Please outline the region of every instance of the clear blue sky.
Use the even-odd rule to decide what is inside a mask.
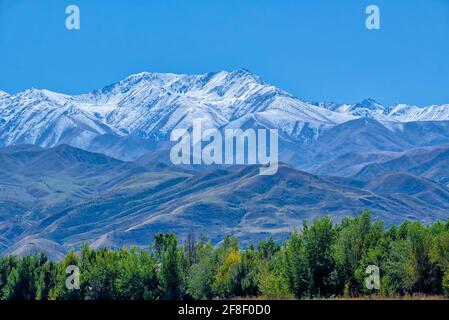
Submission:
[[[199,73],[246,68],[258,74],[267,81],[303,99],[318,101],[356,102],[366,97],[372,97],[386,104],[401,102],[421,105],[449,103],[449,0],[316,0],[312,1],[286,0],[203,0],[124,1],[114,0],[0,0],[0,89],[12,93],[32,87],[41,88],[72,94],[86,92],[119,80],[130,74],[144,71],[186,73]],[[81,11],[81,30],[68,32],[65,27],[65,7],[70,4],[77,4]],[[377,4],[381,10],[381,31],[374,31],[365,29],[365,7],[370,4]]]

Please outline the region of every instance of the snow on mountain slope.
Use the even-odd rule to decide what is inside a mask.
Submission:
[[[277,119],[306,122],[315,128],[334,125],[348,120],[349,118],[316,107],[303,102],[283,91],[266,83],[257,76],[244,69],[230,72],[225,71],[200,75],[186,75],[147,73],[136,74],[103,89],[86,95],[73,98],[82,103],[83,109],[97,115],[102,121],[126,134],[130,134],[145,138],[155,138],[166,139],[174,128],[190,128],[193,119],[204,119],[204,125],[219,128],[248,115],[272,110],[270,115]]]
[[[62,143],[69,143],[74,138],[83,133],[87,133],[98,135],[115,132],[115,130],[109,127],[94,117],[71,102],[70,96],[60,94],[44,90],[30,89],[18,94],[6,97],[0,101],[0,145],[34,144],[47,147]]]
[[[351,115],[355,117],[367,118],[371,118],[381,122],[388,121],[395,121],[395,119],[389,118],[386,114],[387,108],[378,102],[371,98],[367,98],[360,102],[355,104],[341,104],[329,102],[322,102],[314,103],[314,105],[339,113],[347,115]]]
[[[3,99],[9,96],[9,94],[5,92],[0,90],[0,99]]]
[[[315,105],[339,113],[362,117],[372,118],[382,122],[386,122],[390,121],[399,122],[432,121],[445,121],[449,120],[449,104],[439,105],[433,105],[426,107],[421,107],[404,104],[396,104],[390,107],[386,107],[372,99],[366,99],[361,102],[356,104],[339,104],[330,102],[312,103]]]
[[[316,136],[324,128],[331,127],[354,118],[303,102],[289,94],[267,83],[247,70],[242,69],[230,72],[226,71],[196,75],[150,73],[144,72],[130,76],[123,80],[87,94],[72,96],[55,93],[47,90],[32,89],[0,100],[0,145],[11,145],[29,143],[47,147],[65,143],[88,149],[93,140],[102,135],[109,134],[120,136],[130,136],[158,141],[167,140],[173,128],[190,128],[193,119],[204,118],[204,127],[220,128],[256,115],[269,128],[279,128],[285,134],[299,140],[305,127],[309,135]]]
[[[421,108],[416,106],[412,106],[404,104],[396,104],[388,111],[388,116],[402,122],[423,121],[440,121],[449,120],[449,104],[441,105],[432,105],[427,107]]]
[[[261,78],[245,69],[225,71],[197,75],[145,72],[129,76],[123,80],[86,94],[71,96],[44,90],[31,89],[14,95],[0,92],[0,146],[24,144],[35,144],[46,148],[63,143],[88,150],[105,150],[113,146],[115,151],[107,155],[121,157],[128,152],[131,160],[169,138],[171,131],[176,128],[190,128],[194,119],[204,119],[203,127],[232,128],[264,127],[278,129],[283,139],[292,143],[309,144],[329,129],[346,122],[360,118],[371,118],[389,126],[396,123],[426,120],[449,120],[449,105],[421,108],[402,105],[386,107],[372,99],[366,99],[357,104],[307,103],[265,82]],[[136,152],[124,147],[128,137],[150,142]]]

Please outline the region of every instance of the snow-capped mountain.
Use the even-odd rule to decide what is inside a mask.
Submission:
[[[312,103],[315,105],[336,112],[359,117],[372,118],[382,122],[394,121],[399,122],[432,121],[445,121],[449,120],[449,104],[439,105],[433,105],[425,107],[421,107],[404,104],[397,104],[387,107],[372,99],[368,98],[359,103],[353,104],[341,104],[330,102],[324,102]]]
[[[194,119],[203,119],[203,127],[228,128],[271,128],[278,129],[282,140],[291,146],[311,144],[332,128],[360,118],[372,118],[395,132],[402,123],[426,120],[438,121],[449,120],[449,105],[431,106],[426,108],[404,105],[387,107],[372,99],[366,99],[357,104],[307,103],[272,85],[245,69],[225,71],[197,75],[145,72],[129,76],[123,80],[86,94],[72,96],[44,90],[30,89],[17,94],[0,93],[0,147],[23,144],[33,144],[44,147],[51,147],[61,144],[67,144],[87,150],[99,152],[125,160],[134,160],[146,153],[160,148],[169,138],[171,131],[176,128],[190,128]],[[293,147],[295,155],[301,152],[297,147]]]
[[[9,94],[5,92],[0,90],[0,99],[7,98],[5,97],[9,96]]]
[[[318,130],[323,127],[334,125],[349,120],[347,116],[342,116],[305,103],[285,92],[267,83],[245,69],[230,72],[225,71],[200,75],[186,75],[147,73],[136,74],[101,90],[73,98],[84,110],[97,116],[99,120],[119,130],[124,134],[130,134],[144,138],[167,138],[172,130],[179,127],[186,128],[190,127],[193,119],[204,118],[204,124],[211,127],[220,128],[233,122],[250,117],[261,119],[269,118],[274,122],[285,125],[281,128],[289,135],[294,135],[307,124],[312,128]]]
[[[354,118],[353,116],[339,113],[306,103],[283,91],[265,82],[251,72],[242,69],[230,72],[225,71],[198,75],[186,75],[151,73],[144,72],[130,76],[121,81],[87,94],[72,96],[56,93],[46,90],[30,89],[15,95],[8,95],[0,101],[0,145],[34,144],[49,147],[64,143],[89,149],[89,145],[100,136],[107,135],[118,137],[130,136],[155,141],[168,140],[171,131],[175,128],[190,128],[193,119],[204,118],[204,126],[219,128],[228,127],[239,127],[243,124],[276,128],[289,139],[314,138],[323,130]]]
[[[369,113],[384,113],[386,108],[382,105],[373,99],[368,98],[356,104],[341,104],[330,102],[318,102],[313,104],[336,112],[343,113],[350,113],[355,115],[362,116]]]
[[[449,120],[449,104],[439,105],[432,105],[424,108],[403,104],[396,104],[389,109],[388,116],[402,122],[423,121],[440,121]]]
[[[30,89],[15,95],[9,95],[0,100],[0,145],[34,144],[45,147],[49,147],[63,143],[70,143],[74,139],[81,136],[88,137],[94,135],[100,135],[118,132],[106,125],[84,110],[72,102],[70,96],[55,93],[45,90]]]
[[[370,98],[367,98],[360,102],[355,104],[341,104],[330,102],[322,102],[314,103],[314,105],[336,112],[343,114],[350,115],[354,116],[358,118],[372,118],[381,121],[392,121],[386,116],[387,108],[375,100]]]

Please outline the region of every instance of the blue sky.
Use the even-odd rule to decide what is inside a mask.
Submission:
[[[130,74],[144,71],[186,73],[196,73],[247,68],[267,81],[305,100],[322,101],[355,102],[367,97],[372,97],[385,104],[400,102],[421,105],[449,103],[449,0],[373,0],[369,1],[357,0],[272,1],[256,0],[153,1],[83,0],[0,0],[0,89],[12,93],[35,87],[73,94],[87,92],[119,80]],[[78,5],[81,12],[81,30],[69,31],[65,28],[65,7],[70,4]],[[365,25],[365,7],[370,4],[379,5],[381,12],[381,30],[366,30]]]

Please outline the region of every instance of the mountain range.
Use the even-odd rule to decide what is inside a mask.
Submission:
[[[205,235],[215,243],[227,233],[237,235],[244,244],[271,236],[277,239],[284,239],[295,228],[299,228],[303,220],[309,220],[324,215],[331,215],[336,220],[359,213],[364,209],[373,210],[377,216],[391,223],[400,223],[405,218],[429,222],[446,218],[449,207],[449,190],[428,179],[405,173],[389,174],[378,176],[368,182],[330,177],[320,177],[297,170],[285,164],[281,164],[277,174],[272,176],[261,176],[257,166],[236,166],[225,169],[216,169],[187,171],[165,166],[146,165],[117,160],[98,153],[93,153],[65,145],[47,149],[25,144],[24,146],[4,148],[0,152],[2,167],[0,174],[0,247],[6,253],[22,254],[37,250],[45,251],[55,258],[61,257],[67,248],[78,248],[85,242],[95,247],[106,246],[138,245],[145,246],[150,242],[155,233],[173,231],[185,238],[189,232]]]
[[[140,73],[90,93],[78,95],[66,95],[45,90],[31,89],[16,94],[0,93],[0,252],[21,254],[34,250],[43,250],[58,258],[69,248],[78,248],[85,242],[95,246],[147,245],[155,232],[171,230],[183,236],[190,232],[203,233],[215,242],[227,233],[239,235],[243,242],[250,242],[271,235],[277,239],[285,238],[302,221],[329,214],[336,220],[369,209],[388,223],[399,223],[405,219],[431,222],[449,217],[449,104],[420,107],[401,104],[386,106],[370,98],[351,105],[325,102],[306,102],[266,82],[246,69],[195,75]],[[174,166],[169,162],[170,132],[177,128],[190,129],[193,119],[204,119],[204,126],[221,130],[228,128],[256,128],[279,129],[279,173],[271,177],[258,176],[258,166]]]
[[[32,144],[44,147],[53,147],[60,144],[68,144],[81,149],[98,152],[123,160],[135,160],[149,152],[157,152],[168,149],[169,136],[174,128],[191,128],[193,119],[202,118],[206,126],[220,129],[231,128],[272,128],[279,130],[281,141],[281,160],[304,170],[322,160],[353,151],[404,151],[414,147],[432,146],[448,142],[449,105],[431,106],[422,108],[400,104],[386,107],[370,98],[355,104],[317,103],[307,103],[280,89],[265,82],[261,78],[245,69],[229,72],[225,71],[198,75],[186,75],[151,73],[144,72],[130,76],[123,80],[90,93],[72,96],[44,90],[32,89],[12,95],[5,93],[0,94],[0,146]],[[334,133],[349,143],[341,144],[332,142]]]

